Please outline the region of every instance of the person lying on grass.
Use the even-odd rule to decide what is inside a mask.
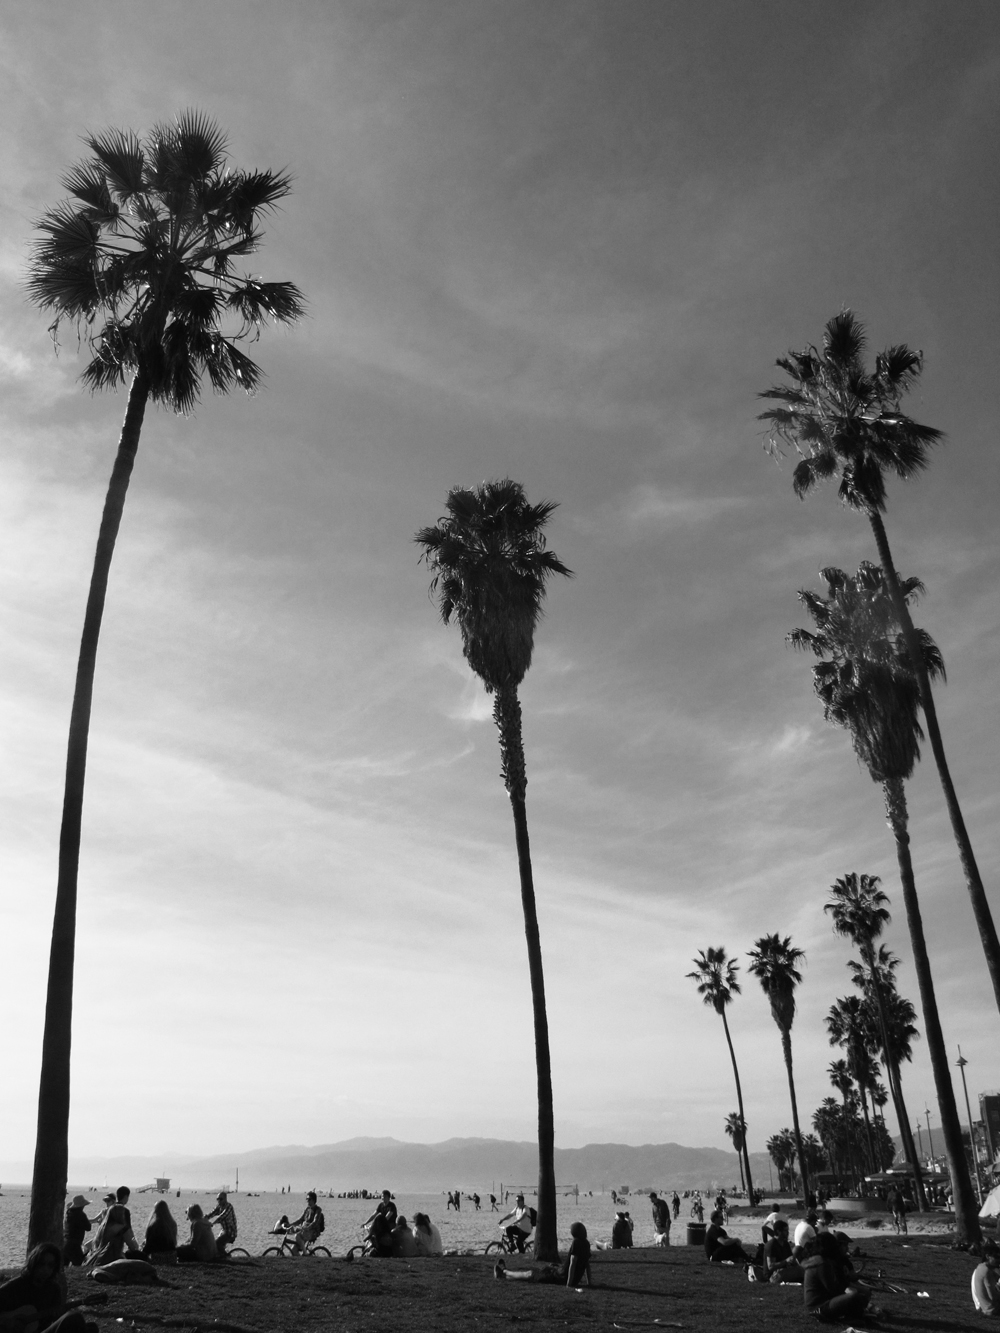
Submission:
[[[570,1232],[572,1239],[566,1260],[562,1265],[548,1264],[530,1269],[507,1270],[504,1258],[498,1259],[493,1271],[497,1280],[529,1281],[540,1283],[558,1283],[573,1287],[581,1287],[584,1275],[588,1286],[593,1286],[590,1269],[591,1249],[585,1225],[581,1222],[571,1224]]]

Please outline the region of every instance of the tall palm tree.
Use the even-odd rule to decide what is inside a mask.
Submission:
[[[291,324],[303,311],[302,293],[290,282],[267,283],[237,273],[236,265],[260,248],[260,220],[290,192],[290,178],[283,173],[233,171],[226,163],[226,140],[216,125],[198,112],[187,112],[174,123],[156,126],[142,142],[133,133],[115,130],[85,139],[91,155],[71,169],[62,182],[70,197],[42,217],[26,280],[29,299],[54,315],[50,330],[55,338],[63,322],[71,324],[90,357],[81,379],[92,390],[129,385],[127,407],[101,521],[82,634],[69,732],[55,912],[50,954],[28,1245],[62,1239],[61,1215],[66,1186],[76,902],[84,785],[96,656],[112,557],[147,404],[151,401],[183,413],[194,407],[203,375],[219,393],[238,387],[252,393],[262,377],[259,367],[237,347],[270,320]]]
[[[928,449],[943,438],[941,431],[916,422],[901,411],[902,398],[918,381],[923,365],[922,354],[900,343],[877,354],[873,372],[864,365],[866,337],[863,325],[846,309],[826,324],[821,350],[811,346],[776,362],[791,381],[760,394],[781,404],[759,415],[771,426],[770,446],[776,451],[784,440],[802,456],[793,473],[793,488],[800,499],[819,481],[839,476],[839,496],[844,504],[866,515],[872,529],[889,596],[907,648],[932,749],[941,782],[997,1004],[1000,1010],[1000,943],[946,759],[931,686],[931,670],[909,612],[906,592],[896,572],[882,517],[886,507],[885,473],[893,472],[903,480],[914,477],[928,465]]]
[[[726,1116],[724,1127],[725,1132],[731,1140],[738,1159],[741,1181],[741,1187],[745,1190],[745,1181],[743,1175],[742,1151],[745,1138],[745,1126],[742,1122],[738,1112],[733,1112]]]
[[[779,1028],[790,1093],[794,1135],[804,1198],[808,1200],[809,1190],[808,1165],[803,1147],[794,1081],[791,1042],[791,1030],[795,1015],[795,989],[802,978],[797,966],[805,957],[804,951],[791,945],[791,937],[782,938],[776,933],[757,938],[754,949],[749,952],[750,965],[748,970],[757,977],[769,1001],[773,1019]]]
[[[898,632],[898,623],[882,570],[866,562],[852,578],[835,568],[823,571],[830,593],[826,599],[811,593],[800,594],[817,627],[816,633],[799,630],[789,637],[799,647],[810,648],[821,661],[813,668],[814,686],[828,720],[849,730],[856,754],[883,789],[888,824],[893,832],[901,884],[951,1178],[959,1239],[973,1243],[979,1239],[978,1207],[966,1166],[957,1107],[938,1010],[912,865],[904,784],[919,757],[919,740],[923,735],[918,718],[920,699],[909,643]],[[925,673],[940,674],[944,666],[936,645],[923,630],[914,630],[913,636]],[[904,600],[913,596],[921,585],[912,579],[901,584]]]
[[[741,993],[741,987],[737,979],[738,965],[735,961],[728,959],[725,948],[710,948],[706,951],[700,952],[694,960],[696,970],[685,975],[696,982],[698,992],[703,998],[705,1004],[713,1008],[722,1019],[732,1064],[737,1093],[739,1117],[743,1135],[742,1151],[747,1195],[749,1201],[753,1204],[754,1196],[746,1138],[746,1122],[739,1073],[733,1045],[726,1015],[726,1010],[735,995]]]
[[[526,776],[518,688],[530,665],[535,631],[548,578],[555,574],[570,576],[572,572],[547,548],[543,528],[556,506],[549,502],[530,506],[521,485],[507,478],[471,488],[453,487],[446,500],[447,512],[434,527],[423,528],[414,539],[424,548],[423,558],[434,574],[432,585],[444,623],[458,621],[466,660],[494,698],[493,718],[499,733],[503,778],[513,811],[534,1020],[538,1105],[539,1174],[535,1258],[552,1262],[558,1258],[554,1156],[554,1122],[548,1030],[542,962],[526,815]]]

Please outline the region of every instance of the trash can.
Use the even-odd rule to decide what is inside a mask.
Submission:
[[[687,1225],[687,1246],[703,1246],[705,1241],[706,1231],[706,1223],[690,1222]]]

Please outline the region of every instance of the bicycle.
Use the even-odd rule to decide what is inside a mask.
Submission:
[[[505,1229],[499,1238],[491,1241],[485,1246],[484,1255],[488,1256],[513,1255],[522,1253],[515,1244]],[[524,1234],[525,1252],[529,1250],[529,1244],[534,1228],[531,1232]]]
[[[305,1244],[304,1248],[299,1249],[296,1244],[298,1232],[294,1230],[281,1233],[282,1237],[281,1244],[269,1247],[263,1251],[261,1258],[270,1257],[314,1257],[331,1259],[332,1255],[330,1250],[325,1246],[310,1241]]]

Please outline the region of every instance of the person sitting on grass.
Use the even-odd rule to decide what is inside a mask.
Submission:
[[[578,1221],[571,1224],[570,1233],[572,1238],[566,1261],[566,1285],[572,1287],[580,1287],[584,1276],[586,1276],[588,1287],[592,1285],[590,1265],[591,1249],[585,1225]]]
[[[845,1247],[838,1237],[826,1231],[820,1231],[807,1243],[802,1264],[803,1274],[803,1293],[805,1309],[825,1320],[851,1320],[862,1317],[871,1299],[871,1290],[857,1281]]]
[[[390,1253],[392,1257],[412,1258],[419,1256],[419,1248],[416,1240],[408,1225],[405,1216],[399,1214],[390,1234]]]
[[[777,1284],[786,1283],[801,1283],[803,1279],[803,1270],[793,1254],[789,1238],[788,1222],[782,1218],[778,1218],[773,1225],[773,1233],[764,1246],[764,1259],[769,1281]]]
[[[1000,1249],[993,1240],[987,1240],[983,1247],[983,1261],[977,1266],[972,1275],[971,1286],[973,1302],[980,1313],[990,1317],[1000,1317]]]
[[[61,1251],[58,1246],[46,1242],[33,1247],[20,1275],[0,1285],[0,1328],[6,1333],[32,1333],[40,1328],[50,1333],[99,1333],[98,1324],[85,1321],[80,1311],[67,1303],[65,1278]]]
[[[119,1188],[115,1196],[104,1196],[108,1206],[100,1222],[94,1239],[92,1251],[88,1262],[95,1267],[103,1266],[125,1257],[139,1257],[139,1247],[132,1229],[130,1211],[127,1205],[130,1193],[126,1186]]]
[[[178,1247],[176,1253],[178,1262],[198,1262],[205,1263],[217,1261],[219,1257],[212,1225],[205,1218],[201,1206],[195,1203],[186,1208],[186,1216],[190,1225],[190,1239],[188,1243]]]
[[[414,1216],[413,1223],[413,1232],[417,1247],[418,1255],[424,1257],[439,1257],[443,1255],[443,1243],[439,1229],[430,1220],[428,1215],[418,1211]]]
[[[751,1257],[745,1253],[738,1238],[730,1238],[722,1225],[722,1213],[716,1209],[710,1216],[710,1224],[707,1229],[704,1244],[706,1258],[711,1262],[727,1262],[745,1264],[752,1262]]]
[[[166,1200],[160,1199],[154,1205],[146,1227],[141,1257],[147,1260],[166,1257],[173,1257],[177,1248],[177,1223],[171,1214]]]

